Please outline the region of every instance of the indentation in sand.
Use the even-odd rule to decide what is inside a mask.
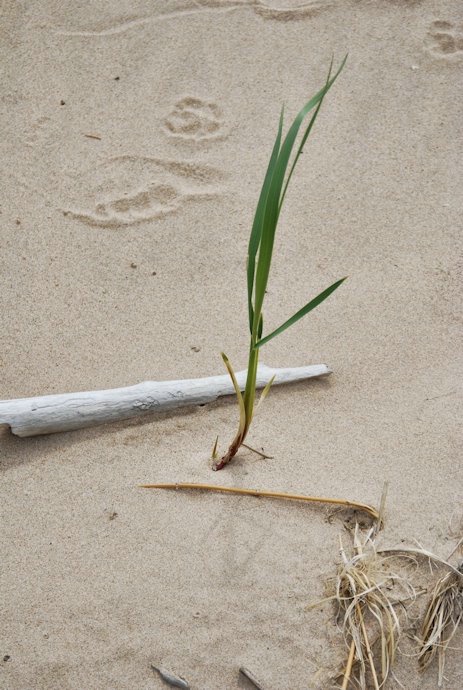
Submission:
[[[265,19],[285,21],[298,20],[314,16],[320,12],[337,4],[339,0],[277,0],[178,0],[178,2],[167,5],[159,4],[152,15],[141,17],[131,15],[115,17],[112,22],[104,26],[98,25],[77,29],[56,28],[55,33],[66,36],[90,36],[101,37],[115,35],[163,19],[174,18],[208,11],[227,12],[239,9],[252,10],[258,15]]]
[[[254,12],[265,19],[284,21],[288,21],[299,20],[312,17],[325,10],[333,6],[334,2],[331,0],[313,0],[310,2],[302,2],[295,0],[292,3],[290,0],[282,1],[262,0],[254,4]]]
[[[196,141],[200,141],[204,139],[216,138],[221,135],[222,121],[222,112],[218,105],[210,101],[205,101],[198,98],[188,96],[177,102],[171,112],[163,121],[164,129],[169,136]]]
[[[463,57],[463,23],[454,23],[450,21],[442,20],[435,20],[430,26],[427,33],[425,44],[429,52],[435,57],[445,59],[449,61]]]
[[[111,158],[98,166],[75,179],[72,192],[73,202],[63,209],[64,213],[92,226],[113,227],[138,223],[164,217],[169,214],[178,212],[183,204],[192,201],[212,199],[223,190],[218,184],[223,178],[223,174],[215,168],[194,162],[178,161],[145,156],[124,155]]]

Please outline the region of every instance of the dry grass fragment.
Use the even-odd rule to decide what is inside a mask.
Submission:
[[[442,687],[444,679],[444,672],[446,652],[455,634],[460,623],[463,619],[463,561],[456,572],[452,570],[448,572],[437,581],[432,592],[430,601],[426,609],[420,633],[418,661],[422,669],[427,668],[437,654],[438,662],[438,688]]]
[[[421,668],[426,670],[437,655],[438,663],[438,688],[442,687],[444,680],[444,670],[446,653],[457,631],[459,625],[463,620],[463,560],[458,567],[453,566],[450,562],[423,548],[401,548],[382,549],[379,553],[406,557],[414,559],[421,557],[448,571],[437,580],[432,591],[430,600],[425,610],[418,639],[418,661]],[[461,537],[449,556],[449,559],[461,546],[463,539]]]

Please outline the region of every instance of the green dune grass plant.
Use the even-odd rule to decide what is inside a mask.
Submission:
[[[331,65],[325,84],[304,106],[297,115],[284,138],[282,136],[284,112],[282,107],[277,134],[260,194],[249,240],[247,262],[247,287],[250,339],[247,375],[244,392],[240,390],[231,364],[226,355],[222,353],[223,360],[233,382],[239,406],[240,416],[238,430],[227,451],[220,459],[217,455],[217,440],[213,450],[214,470],[220,470],[232,460],[245,440],[252,422],[255,405],[257,371],[260,348],[311,311],[320,304],[341,285],[345,278],[338,280],[305,305],[271,333],[263,336],[263,307],[269,275],[277,226],[286,193],[297,163],[312,129],[325,97],[345,65],[347,55],[333,77]],[[312,113],[299,144],[295,150],[297,136],[310,112]],[[261,395],[261,401],[265,398],[273,381],[270,380]],[[297,151],[292,159],[293,150]]]

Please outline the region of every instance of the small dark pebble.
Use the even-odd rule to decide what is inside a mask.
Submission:
[[[131,262],[130,267],[135,269],[136,267],[137,269],[137,264],[135,262]]]
[[[113,77],[115,78],[113,79],[117,81],[121,79],[120,78],[119,76],[115,76],[117,77]]]
[[[191,348],[190,349],[195,352],[199,352],[201,348],[197,346],[191,346]]]
[[[109,520],[111,521],[118,517],[118,513],[116,511],[112,511],[109,515]]]
[[[20,219],[16,219],[16,225],[20,225],[21,223]]]
[[[157,275],[157,273],[158,272],[154,271],[152,273],[153,276]]]
[[[65,105],[65,101],[63,100],[61,100],[60,103],[61,106],[64,106]]]
[[[11,658],[12,657],[8,654],[6,654],[5,656],[4,654],[3,660],[4,662],[8,662]]]

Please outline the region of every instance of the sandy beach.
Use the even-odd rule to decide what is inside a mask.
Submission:
[[[245,449],[220,473],[211,472],[210,452],[216,437],[224,451],[237,429],[238,409],[232,396],[209,405],[55,435],[21,438],[0,427],[1,598],[0,683],[2,690],[153,690],[168,687],[150,665],[162,666],[187,679],[194,690],[252,689],[237,673],[240,665],[251,669],[266,690],[329,690],[348,652],[330,602],[307,611],[307,605],[324,598],[339,561],[339,535],[347,543],[355,516],[329,507],[199,492],[166,492],[138,488],[147,482],[198,482],[345,498],[378,506],[385,481],[390,483],[381,545],[419,544],[446,559],[463,533],[461,457],[462,379],[462,126],[463,12],[457,3],[431,0],[123,0],[26,3],[2,2],[2,139],[0,399],[129,386],[141,382],[225,374],[220,352],[225,351],[237,370],[247,366],[246,251],[254,213],[284,102],[287,127],[302,105],[324,84],[332,55],[337,66],[348,52],[347,65],[328,95],[288,191],[279,226],[265,308],[265,329],[275,328],[312,297],[344,275],[349,279],[318,309],[262,349],[262,362],[275,367],[328,363],[332,376],[273,389],[255,417],[248,442],[273,457],[264,459]],[[394,671],[405,690],[436,690],[437,666],[419,672],[414,644],[406,638]],[[444,689],[463,688],[462,630],[447,655]],[[415,586],[430,586],[429,567],[416,567]]]

